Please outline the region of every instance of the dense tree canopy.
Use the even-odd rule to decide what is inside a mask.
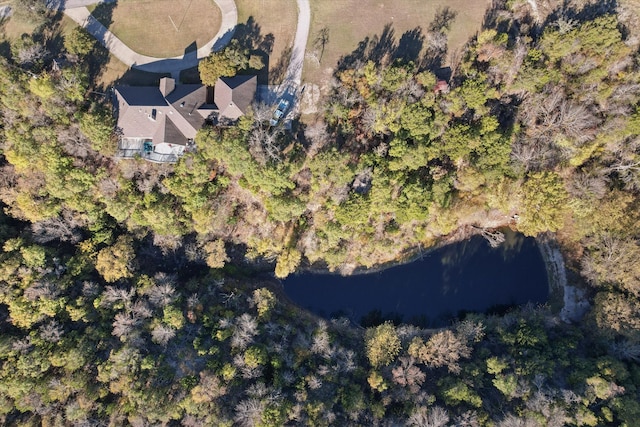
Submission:
[[[633,19],[602,7],[573,11],[568,3],[537,24],[524,14],[526,2],[498,3],[486,16],[485,27],[461,54],[445,91],[427,61],[386,54],[340,65],[316,123],[299,123],[292,133],[267,125],[269,116],[258,106],[233,127],[206,127],[197,135],[196,151],[185,154],[176,165],[156,165],[139,160],[117,161],[112,156],[116,140],[109,102],[93,91],[95,74],[78,58],[96,49],[78,29],[63,37],[69,60],[52,67],[56,20],[36,0],[16,3],[16,16],[30,10],[45,24],[34,33],[9,42],[10,57],[0,59],[0,108],[2,151],[0,159],[0,239],[0,421],[8,425],[207,425],[274,426],[287,425],[634,426],[640,418],[639,223],[640,89]],[[322,320],[288,303],[278,284],[251,276],[252,270],[267,264],[280,278],[308,265],[344,272],[397,260],[453,234],[501,227],[508,226],[530,235],[553,231],[566,253],[572,285],[581,286],[591,307],[579,323],[560,322],[556,307],[520,307],[501,315],[469,314],[451,319],[450,326],[436,330],[388,322],[362,329],[343,319]],[[201,63],[205,84],[248,67],[258,68],[246,49],[235,43]]]

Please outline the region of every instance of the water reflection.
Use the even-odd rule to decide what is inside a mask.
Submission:
[[[530,302],[541,303],[546,301],[548,292],[546,271],[541,256],[533,239],[508,231],[505,234],[505,242],[497,248],[491,248],[483,238],[477,236],[464,242],[448,246],[428,254],[421,260],[402,266],[393,267],[378,273],[345,277],[322,274],[309,274],[295,275],[284,281],[284,289],[291,299],[299,305],[325,317],[345,316],[360,324],[374,324],[385,319],[400,320],[424,326],[438,326],[446,323],[461,313],[491,310],[498,313],[509,306]]]

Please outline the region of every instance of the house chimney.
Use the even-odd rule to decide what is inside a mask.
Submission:
[[[172,78],[164,77],[160,79],[160,81],[159,88],[162,95],[166,98],[175,88],[175,80]]]

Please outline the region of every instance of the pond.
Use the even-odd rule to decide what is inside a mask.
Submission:
[[[505,241],[498,248],[492,248],[484,238],[479,236],[426,253],[421,259],[410,263],[385,269],[379,272],[347,276],[305,273],[291,276],[283,281],[284,290],[291,300],[300,306],[326,318],[345,316],[366,327],[388,319],[410,323],[426,327],[436,327],[446,325],[454,318],[468,312],[481,312],[500,313],[513,306],[528,303],[545,303],[548,297],[548,281],[544,262],[534,239],[506,230]]]

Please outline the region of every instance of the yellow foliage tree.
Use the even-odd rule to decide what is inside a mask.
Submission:
[[[132,244],[132,240],[130,237],[120,236],[113,245],[105,248],[99,251],[96,261],[96,269],[103,277],[108,282],[114,282],[123,278],[128,278],[133,276],[133,262],[135,257],[135,253]]]

